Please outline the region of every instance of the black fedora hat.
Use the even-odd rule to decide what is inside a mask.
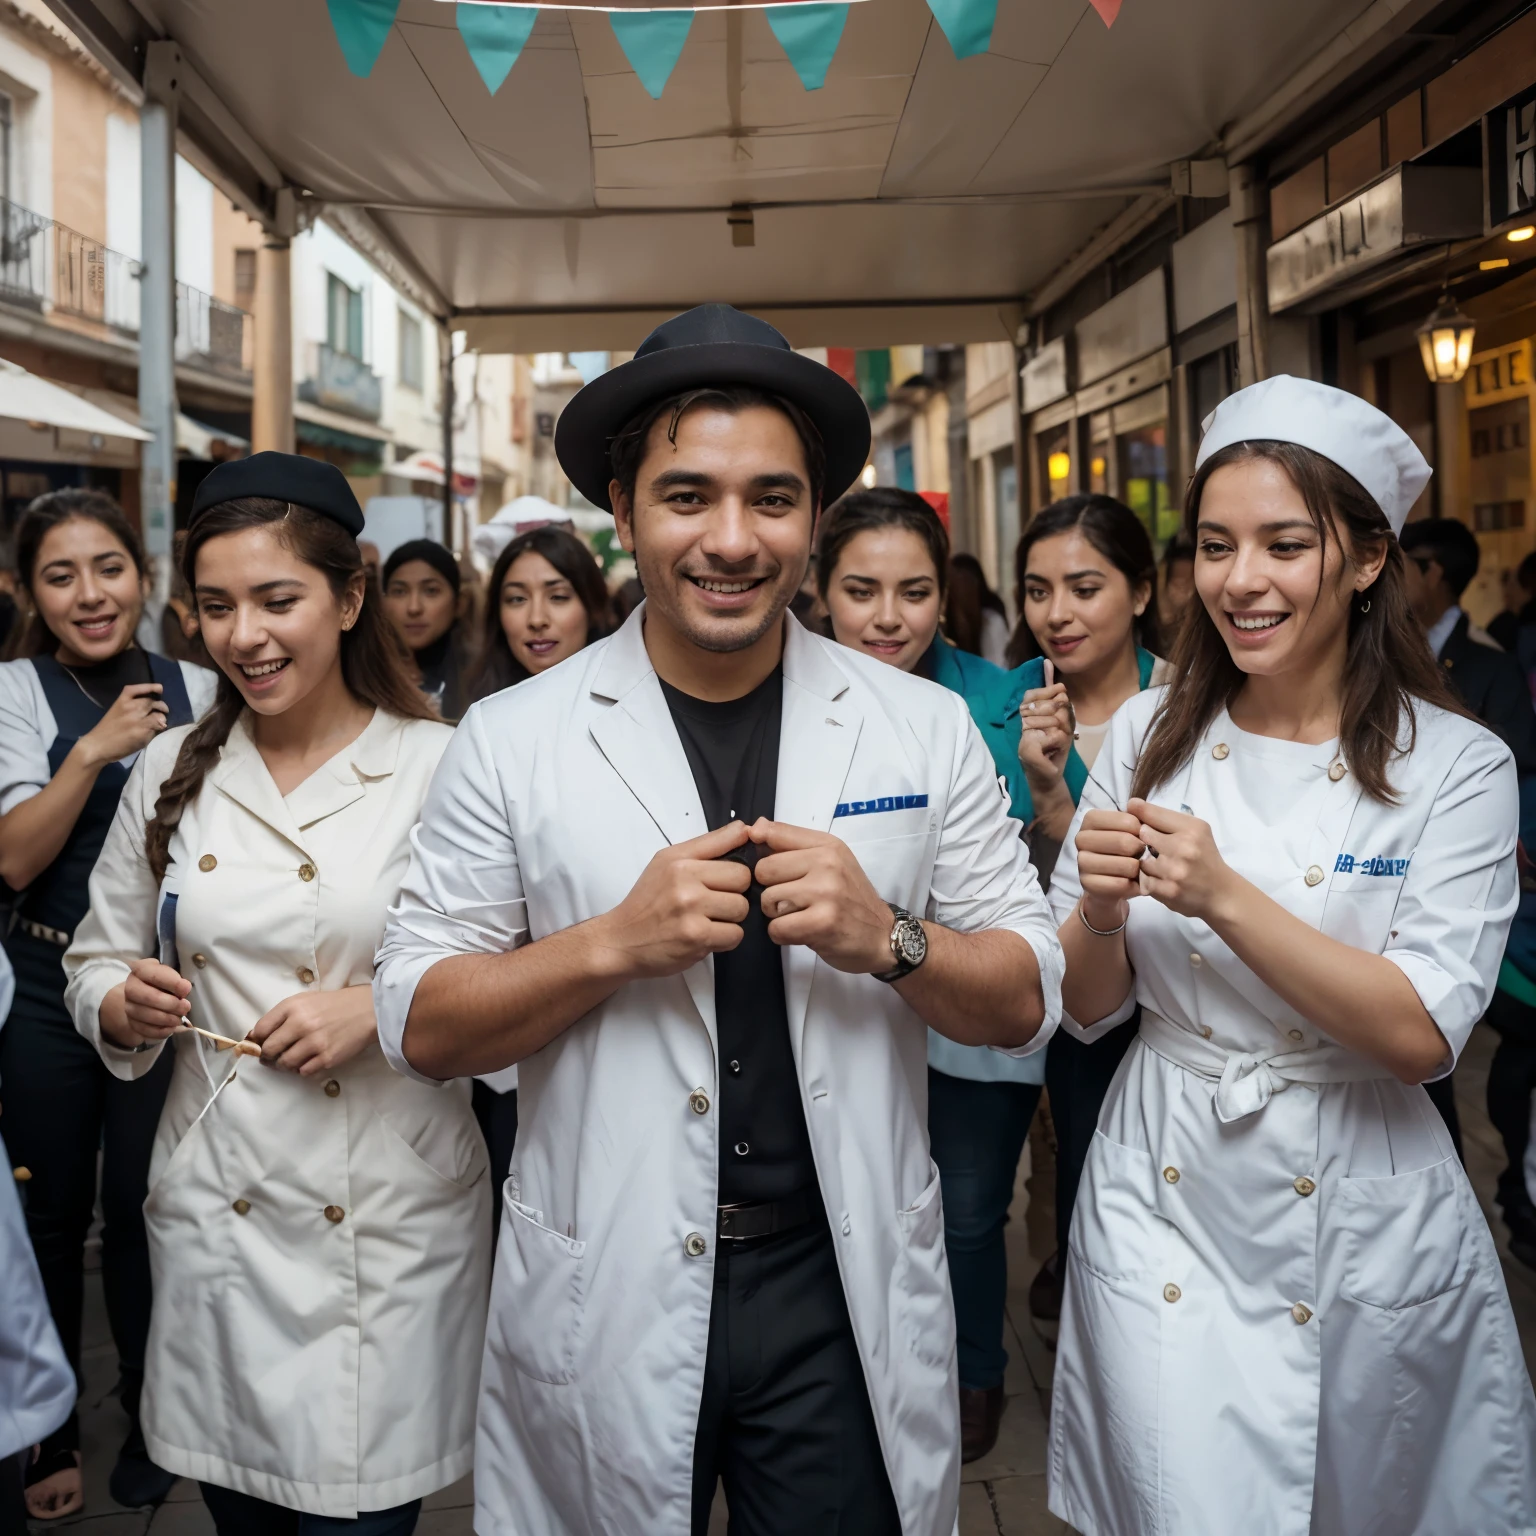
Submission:
[[[782,334],[764,321],[723,304],[707,304],[677,315],[653,330],[632,358],[583,387],[566,405],[556,425],[555,448],[561,466],[572,483],[594,505],[611,511],[608,488],[613,476],[608,452],[613,438],[634,416],[669,396],[701,386],[746,386],[783,397],[801,408],[820,432],[826,459],[823,505],[829,505],[855,482],[867,460],[871,439],[869,413],[859,393],[833,370],[795,352]]]

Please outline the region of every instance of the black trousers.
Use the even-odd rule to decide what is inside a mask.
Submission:
[[[0,1123],[10,1167],[27,1167],[32,1177],[22,1186],[27,1224],[52,1316],[70,1364],[79,1382],[84,1275],[84,1247],[97,1199],[99,1152],[102,1213],[102,1274],[109,1325],[119,1357],[123,1404],[131,1418],[137,1415],[151,1307],[150,1265],[142,1209],[146,1195],[150,1156],[174,1061],[169,1045],[151,1072],[134,1083],[110,1075],[94,1049],[76,1032],[61,1008],[33,1007],[33,997],[18,987],[18,1000],[0,1035]],[[80,1448],[78,1416],[75,1412],[44,1444],[45,1453]],[[55,956],[19,956],[11,945],[20,981],[23,964],[38,958],[59,964]]]
[[[206,1483],[200,1483],[203,1498],[219,1536],[343,1536],[412,1536],[422,1507],[420,1499],[393,1508],[362,1513],[353,1518],[321,1516],[301,1513],[245,1494]]]
[[[1523,1166],[1531,1131],[1532,1096],[1536,1093],[1536,1010],[1501,991],[1495,991],[1485,1019],[1501,1036],[1490,1065],[1486,1094],[1488,1115],[1505,1148],[1507,1165],[1498,1178],[1497,1198],[1506,1213],[1530,1208],[1531,1200],[1525,1185]]]
[[[491,1210],[493,1253],[496,1245],[503,1205],[503,1192],[514,1150],[518,1123],[517,1091],[499,1093],[475,1078],[472,1082],[472,1108],[486,1143],[490,1162]]]
[[[892,1496],[849,1317],[830,1231],[824,1219],[773,1237],[718,1245],[703,1393],[695,1443],[692,1536],[706,1534],[717,1478],[723,1481],[734,1536],[900,1536],[900,1520]]]
[[[1116,1071],[1136,1037],[1139,1026],[1139,1012],[1092,1043],[1085,1043],[1063,1030],[1054,1035],[1046,1052],[1045,1081],[1057,1141],[1056,1200],[1057,1249],[1064,1267],[1072,1213],[1083,1171],[1104,1100]]]

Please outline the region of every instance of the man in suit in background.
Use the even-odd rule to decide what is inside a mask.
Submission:
[[[1460,605],[1461,596],[1479,571],[1480,549],[1472,529],[1455,518],[1438,518],[1406,523],[1399,538],[1406,562],[1408,598],[1449,683],[1464,705],[1511,748],[1522,780],[1522,803],[1526,800],[1526,782],[1536,771],[1536,711],[1521,666],[1484,631],[1472,624]],[[1447,1124],[1459,1157],[1463,1149],[1451,1075],[1424,1086]],[[1499,1071],[1490,1071],[1490,1110],[1498,1102],[1495,1124],[1511,1119],[1500,1092]],[[1498,1006],[1490,1007],[1489,1020],[1498,1028],[1502,1013]],[[1527,1235],[1512,1227],[1517,1238],[1525,1234],[1536,1244],[1536,1227]]]

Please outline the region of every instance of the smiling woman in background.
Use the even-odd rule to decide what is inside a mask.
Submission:
[[[209,652],[222,673],[216,704],[198,727],[166,733],[136,764],[90,884],[91,906],[65,959],[72,1018],[114,1075],[128,1083],[154,1070],[170,1037],[179,1036],[144,1209],[156,1285],[142,1416],[157,1463],[200,1483],[220,1536],[297,1536],[311,1515],[370,1536],[409,1536],[423,1497],[469,1471],[488,1270],[486,1157],[463,1090],[428,1089],[392,1071],[378,1047],[371,984],[375,955],[430,779],[451,734],[416,687],[365,578],[357,542],[363,515],[341,472],[311,459],[268,452],[217,467],[197,490],[183,562]],[[187,1023],[249,1050],[223,1052]]]
[[[540,527],[516,536],[500,554],[488,584],[481,658],[470,698],[472,702],[549,669],[607,632],[609,601],[600,566],[582,540],[564,528]]]
[[[443,719],[456,722],[467,705],[463,686],[466,667],[466,647],[460,624],[462,573],[450,550],[432,539],[414,539],[394,548],[383,566],[381,581],[386,614],[413,656],[421,675],[421,688],[437,705]]]
[[[1063,498],[1034,517],[1016,549],[1015,565],[1021,617],[1009,649],[1023,695],[1020,759],[1028,785],[1031,855],[1046,886],[1088,773],[1093,769],[1116,710],[1138,692],[1162,679],[1161,642],[1153,596],[1157,567],[1145,528],[1129,507],[1107,495],[1085,494]],[[1134,1020],[1090,1043],[1059,1033],[1047,1050],[1044,1073],[1056,1144],[1055,1212],[1058,1247],[1038,1273],[1028,1296],[1032,1314],[1045,1323],[1059,1318],[1062,1268],[1079,1180],[1109,1084],[1135,1033]]]
[[[41,497],[24,514],[17,532],[17,563],[32,615],[16,646],[21,658],[0,666],[0,877],[21,895],[6,946],[17,980],[9,1024],[0,1034],[0,1128],[11,1164],[26,1171],[26,1216],[53,1318],[77,1378],[80,1366],[84,1246],[101,1180],[103,1285],[130,1430],[110,1481],[117,1502],[136,1507],[163,1499],[173,1479],[149,1462],[139,1426],[138,1405],[150,1311],[150,1268],[142,1215],[151,1146],[170,1075],[169,1060],[137,1083],[118,1082],[75,1031],[64,1001],[63,953],[88,906],[87,884],[136,755],[167,726],[186,725],[212,702],[214,674],[144,652],[133,641],[144,603],[143,562],[138,538],[112,499],[95,491],[65,490]],[[34,1519],[57,1519],[83,1509],[78,1418],[73,1412],[28,1470],[27,1508]]]

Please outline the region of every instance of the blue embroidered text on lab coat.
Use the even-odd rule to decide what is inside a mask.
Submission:
[[[1335,873],[1342,873],[1375,876],[1398,877],[1405,875],[1411,858],[1390,858],[1378,856],[1357,858],[1352,855],[1340,853],[1336,858]]]
[[[834,818],[869,814],[915,808],[927,808],[929,797],[925,794],[905,794],[872,799],[840,803],[836,806]]]

